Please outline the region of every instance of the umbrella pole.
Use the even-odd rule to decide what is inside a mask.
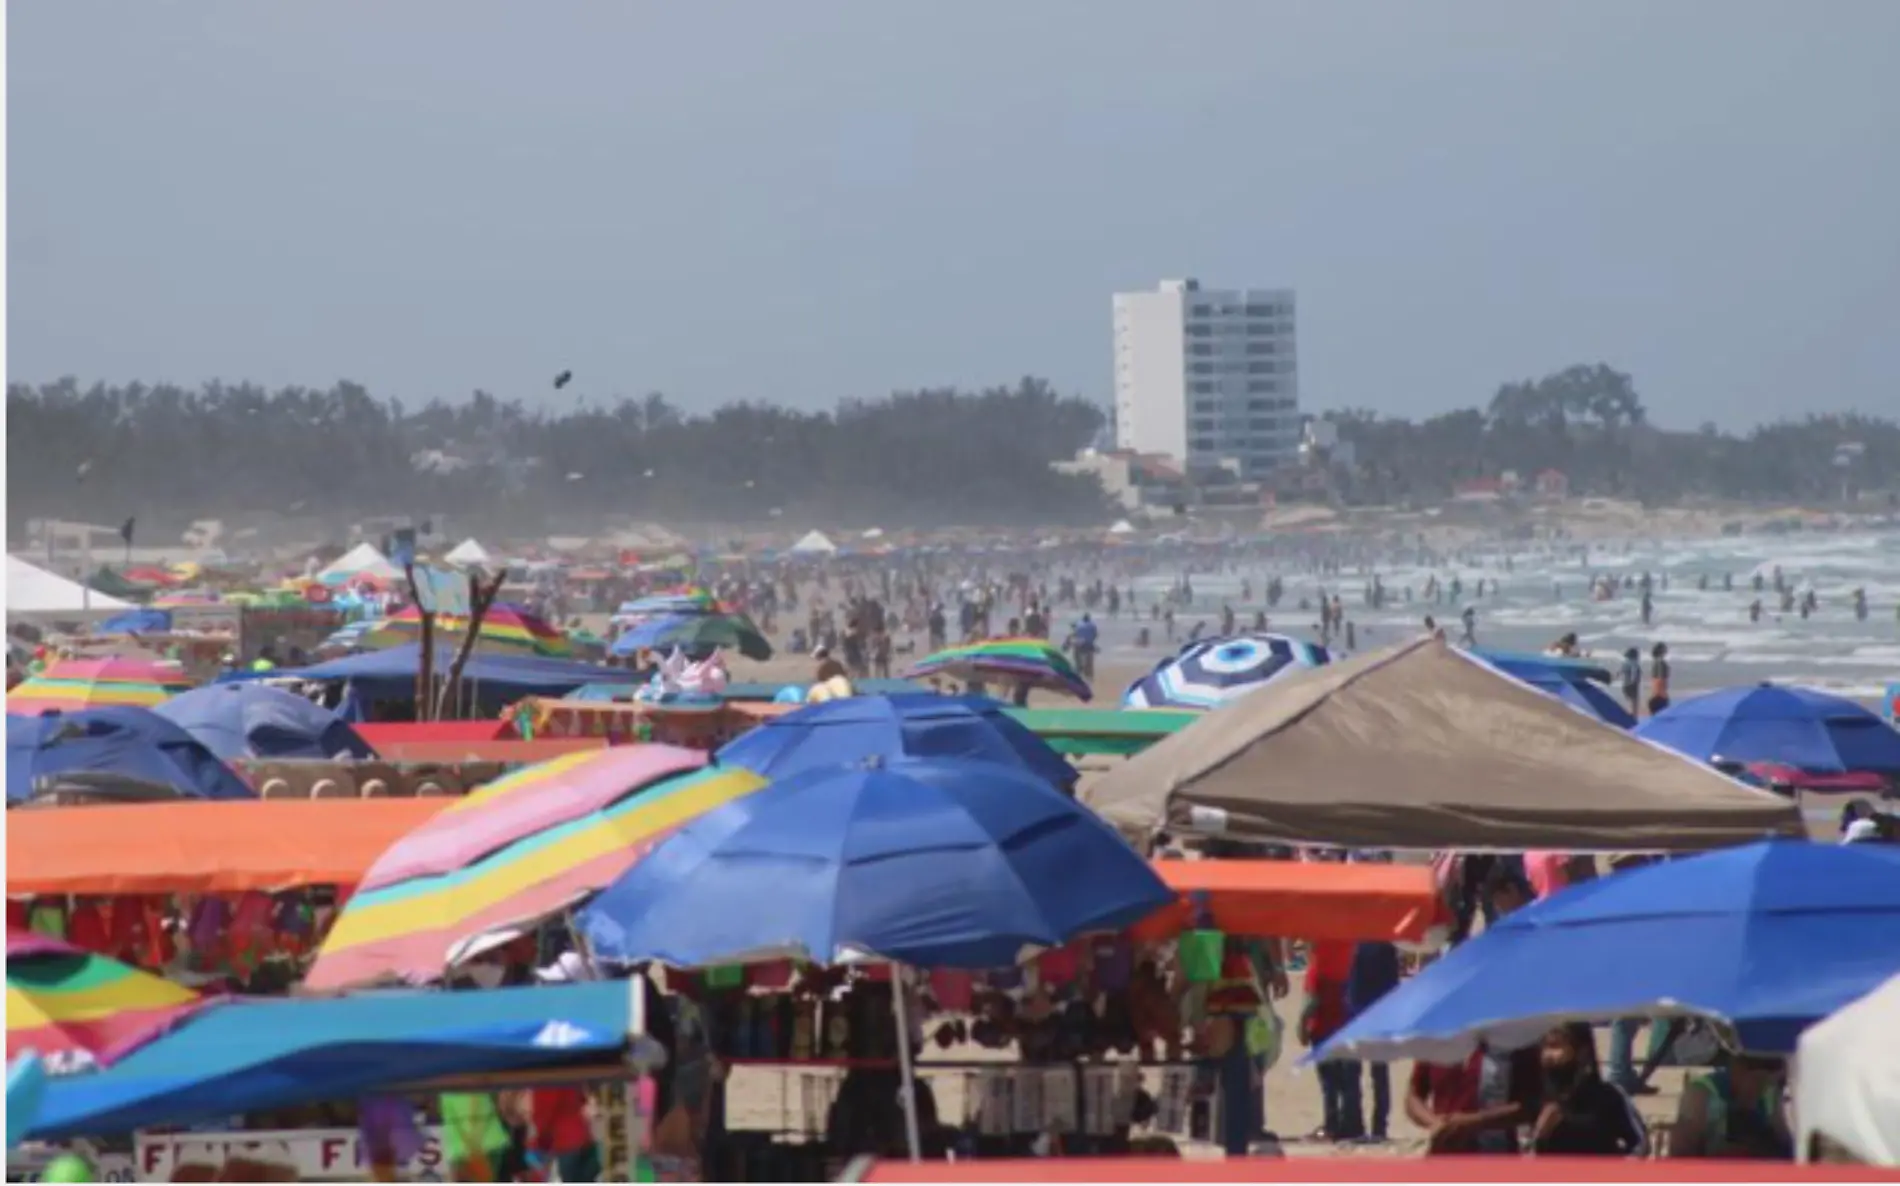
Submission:
[[[914,1070],[912,1062],[908,1024],[906,969],[900,965],[893,965],[893,998],[900,1068],[901,1090],[909,1158],[912,1163],[921,1162],[921,1142],[916,1108]]]

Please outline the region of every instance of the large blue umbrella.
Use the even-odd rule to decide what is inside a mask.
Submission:
[[[253,683],[211,684],[177,695],[152,711],[176,724],[222,759],[256,758],[287,759],[373,758],[375,752],[351,727],[329,710],[284,689]]]
[[[1810,773],[1900,773],[1900,731],[1854,701],[1813,689],[1765,684],[1721,690],[1679,702],[1641,724],[1637,734],[1702,761],[1739,763],[1772,762]]]
[[[1284,634],[1251,633],[1187,644],[1173,659],[1165,660],[1129,688],[1123,696],[1123,707],[1212,709],[1272,682],[1330,661],[1328,649]]]
[[[850,697],[809,705],[769,721],[728,743],[717,754],[718,763],[739,766],[775,780],[816,768],[838,766],[874,757],[890,761],[907,758],[983,760],[1025,768],[1058,788],[1072,787],[1079,772],[1032,731],[1007,714],[1001,705],[988,697],[954,697],[920,692],[881,696]]]
[[[1023,769],[967,760],[871,761],[863,764],[807,770],[699,816],[666,839],[581,912],[579,923],[597,955],[616,961],[655,959],[681,967],[787,955],[830,964],[868,955],[920,966],[987,968],[1013,965],[1029,950],[1060,944],[1082,932],[1126,926],[1174,900],[1172,894],[1144,859],[1095,815]]]
[[[773,652],[770,643],[756,625],[743,615],[716,613],[668,613],[640,622],[616,637],[608,650],[615,656],[632,655],[641,650],[657,650],[678,647],[688,651],[721,647],[737,649],[746,657],[761,661],[769,659]]]
[[[1612,694],[1596,683],[1587,680],[1555,679],[1528,679],[1524,682],[1618,728],[1630,729],[1636,726],[1637,718]]]
[[[1609,668],[1593,660],[1556,655],[1485,648],[1474,648],[1471,653],[1517,678],[1531,680],[1554,677],[1580,681],[1612,683],[1612,673]]]
[[[1633,728],[1637,723],[1636,717],[1607,690],[1580,673],[1574,673],[1563,668],[1519,663],[1509,665],[1493,660],[1486,660],[1507,674],[1604,722],[1625,729]]]
[[[1458,1060],[1482,1039],[1502,1048],[1520,1047],[1562,1020],[1604,1021],[1627,1016],[1699,1015],[1733,1025],[1744,1048],[1764,1052],[1790,1052],[1801,1029],[1900,973],[1900,849],[1882,845],[1829,846],[1802,840],[1772,840],[1620,873],[1572,887],[1505,917],[1427,967],[1356,1018],[1315,1053],[1318,1058]]]
[[[181,797],[216,799],[254,799],[255,793],[212,753],[178,725],[145,708],[115,706],[70,713],[7,717],[6,798],[11,805],[32,798],[41,782],[65,780],[75,786],[91,786],[102,791],[133,788],[156,790],[164,787]]]

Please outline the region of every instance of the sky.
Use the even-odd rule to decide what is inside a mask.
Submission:
[[[1297,288],[1302,405],[1418,416],[1485,402],[1501,382],[1602,360],[1631,373],[1657,423],[1736,427],[1824,409],[1900,415],[1900,9],[1895,0],[1405,0],[959,0],[752,0],[554,5],[502,0],[14,0],[8,6],[8,378],[326,385],[343,377],[412,403],[484,391],[554,405],[659,390],[690,410],[748,398],[815,408],[904,388],[1008,383],[1027,373],[1109,403],[1112,293],[1190,275],[1211,286]]]

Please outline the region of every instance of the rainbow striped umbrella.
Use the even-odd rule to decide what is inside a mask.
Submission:
[[[6,712],[13,715],[41,715],[50,711],[69,712],[108,706],[153,707],[178,692],[193,687],[195,683],[179,664],[114,656],[101,659],[64,659],[55,661],[39,674],[15,687],[7,696]]]
[[[533,654],[548,657],[566,657],[573,652],[573,644],[564,633],[540,617],[517,605],[497,603],[483,618],[477,643],[477,650]],[[421,613],[411,605],[384,620],[358,644],[370,649],[380,649],[420,641]],[[471,620],[465,616],[437,614],[434,625],[437,640],[447,646],[467,632]]]
[[[395,980],[416,984],[437,980],[460,961],[608,886],[656,842],[703,812],[765,786],[765,780],[743,769],[698,769],[705,755],[663,746],[640,746],[568,755],[520,771],[479,790],[398,842],[376,862],[337,919],[304,983],[314,989],[332,989]]]
[[[36,1051],[51,1069],[61,1072],[108,1064],[162,1033],[209,1001],[182,986],[31,931],[7,930],[6,973],[7,1058],[9,1062],[28,1050]]]
[[[1070,695],[1084,701],[1092,699],[1092,690],[1061,649],[1038,637],[996,638],[938,651],[920,660],[906,674],[910,679],[946,675],[957,678],[1023,684]]]

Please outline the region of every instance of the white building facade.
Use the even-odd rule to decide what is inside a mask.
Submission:
[[[1298,391],[1295,296],[1292,289],[1209,290],[1190,279],[1164,281],[1153,291],[1115,294],[1113,300],[1117,447],[1141,453],[1162,453],[1181,461],[1190,474],[1224,467],[1252,479],[1298,461],[1301,436]]]

